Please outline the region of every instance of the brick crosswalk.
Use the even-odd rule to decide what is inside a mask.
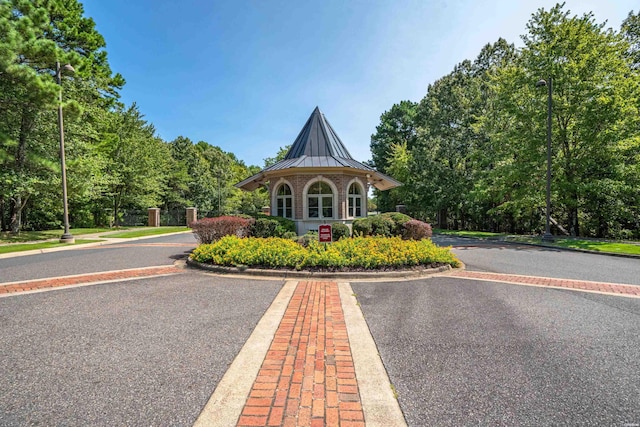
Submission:
[[[527,276],[462,270],[452,273],[451,276],[454,277],[485,280],[490,281],[522,284],[549,287],[562,288],[605,293],[640,297],[640,286],[579,280],[553,278],[533,276]]]
[[[288,306],[259,372],[238,422],[237,426],[323,426],[364,427],[364,418],[337,282],[299,282]]]
[[[41,279],[0,284],[0,294],[6,294],[45,289],[73,285],[85,284],[106,281],[137,278],[162,275],[175,274],[185,271],[175,266],[158,266],[160,267],[143,268],[93,273],[70,276]]]

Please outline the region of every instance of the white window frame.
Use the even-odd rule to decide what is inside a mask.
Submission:
[[[348,184],[347,189],[347,218],[360,218],[366,216],[366,208],[364,196],[364,188],[362,184],[359,180],[355,179]],[[360,200],[360,215],[355,215],[356,200]],[[350,194],[351,187],[354,186],[361,192],[358,194]]]
[[[291,184],[284,180],[282,180],[277,183],[275,192],[274,193],[274,204],[273,215],[281,217],[291,219],[293,219],[294,213],[294,203],[293,190]],[[287,186],[289,190],[290,194],[288,195],[278,195],[279,191],[283,186]],[[279,210],[279,205],[278,205],[281,199],[283,203],[282,214],[281,216]],[[286,217],[287,208],[288,204],[291,211],[291,215]]]
[[[303,198],[304,220],[316,220],[320,221],[324,220],[335,219],[338,212],[337,207],[337,195],[338,193],[337,188],[333,182],[327,179],[320,177],[319,178],[309,181],[306,185],[303,191]],[[322,199],[330,196],[327,194],[309,194],[309,189],[319,182],[327,184],[331,191],[331,204],[332,216],[323,216],[323,209],[325,207]],[[309,216],[309,197],[313,197],[318,199],[318,217],[313,217]]]

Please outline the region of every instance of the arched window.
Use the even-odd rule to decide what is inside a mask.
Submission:
[[[307,192],[308,212],[308,218],[333,218],[333,193],[330,187],[327,183],[320,181],[313,183]]]
[[[292,219],[292,207],[293,199],[291,189],[288,184],[283,184],[278,187],[276,194],[276,215],[282,217]]]
[[[348,193],[348,217],[361,217],[363,212],[362,205],[363,207],[363,201],[362,190],[360,186],[356,183],[352,183],[349,188]]]

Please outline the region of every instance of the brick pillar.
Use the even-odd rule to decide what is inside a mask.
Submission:
[[[262,214],[267,215],[271,215],[271,210],[270,206],[263,206],[261,209]]]
[[[396,205],[396,212],[397,212],[405,214],[407,213],[407,210],[406,205],[400,204],[402,205]]]
[[[153,227],[159,227],[160,225],[160,209],[158,208],[149,208],[148,211],[148,226]]]
[[[189,207],[191,208],[186,208],[186,219],[187,227],[191,227],[192,223],[197,221],[197,208],[193,207]]]

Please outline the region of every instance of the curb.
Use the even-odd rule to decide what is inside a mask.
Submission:
[[[350,344],[364,414],[365,422],[368,427],[407,426],[405,418],[398,401],[393,392],[393,387],[378,351],[376,344],[353,290],[348,282],[338,282],[339,292]]]
[[[302,279],[329,279],[368,280],[382,278],[394,279],[417,278],[424,277],[451,271],[452,267],[448,265],[435,268],[427,268],[419,270],[406,270],[392,271],[370,272],[321,272],[286,270],[272,270],[255,268],[235,267],[230,267],[201,263],[188,258],[186,262],[190,267],[209,271],[222,274],[242,275],[272,277],[287,279],[291,278]]]

